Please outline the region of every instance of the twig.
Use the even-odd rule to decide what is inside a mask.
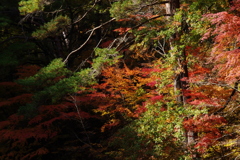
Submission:
[[[74,104],[76,108],[80,121],[80,122],[82,126],[86,136],[87,136],[88,141],[89,145],[91,143],[90,140],[90,139],[88,135],[85,127],[83,121],[79,110],[78,107],[76,100],[76,98],[72,96],[71,97],[73,101],[72,101]]]

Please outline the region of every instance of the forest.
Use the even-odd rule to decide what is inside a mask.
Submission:
[[[240,160],[240,16],[240,0],[84,0],[0,0],[0,7],[0,159],[7,160],[159,160]]]

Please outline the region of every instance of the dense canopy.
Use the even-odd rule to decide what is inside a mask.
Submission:
[[[239,118],[240,106],[240,0],[169,0],[91,0],[87,1],[77,0],[14,0],[10,1],[1,0],[0,5],[0,103],[0,159],[9,160],[15,159],[26,160],[48,159],[57,160],[65,159],[100,160],[173,160],[184,159],[188,160],[197,159],[240,159],[240,122]]]

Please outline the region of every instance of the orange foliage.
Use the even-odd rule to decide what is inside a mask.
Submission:
[[[141,68],[129,69],[124,63],[123,68],[114,66],[106,68],[102,71],[102,81],[98,84],[91,87],[95,90],[87,90],[87,93],[82,93],[83,95],[76,96],[75,99],[78,105],[95,106],[94,112],[99,113],[104,117],[105,117],[107,122],[103,125],[101,130],[104,131],[118,125],[122,124],[125,119],[132,118],[137,118],[142,112],[146,111],[145,107],[142,105],[145,100],[153,95],[151,88],[146,85],[150,79],[155,80],[148,77],[146,73],[141,70]]]
[[[132,29],[130,28],[124,28],[120,27],[120,28],[114,30],[115,32],[119,32],[119,35],[122,35]]]

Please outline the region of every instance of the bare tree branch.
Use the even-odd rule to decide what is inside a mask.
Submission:
[[[79,117],[80,122],[82,126],[86,136],[88,140],[88,145],[91,146],[90,144],[91,144],[89,136],[88,136],[86,128],[83,122],[83,118],[82,117],[79,109],[77,103],[76,96],[74,96],[70,95],[71,99],[72,97],[72,102],[75,106]]]
[[[76,49],[70,52],[66,58],[65,57],[64,63],[66,63],[70,56],[74,53],[78,51],[83,47],[85,46],[88,41],[89,41],[93,34],[95,30],[96,30],[111,22],[115,20],[115,18],[113,18],[108,21],[90,30],[85,33],[91,32],[90,33],[88,37],[84,43]]]

